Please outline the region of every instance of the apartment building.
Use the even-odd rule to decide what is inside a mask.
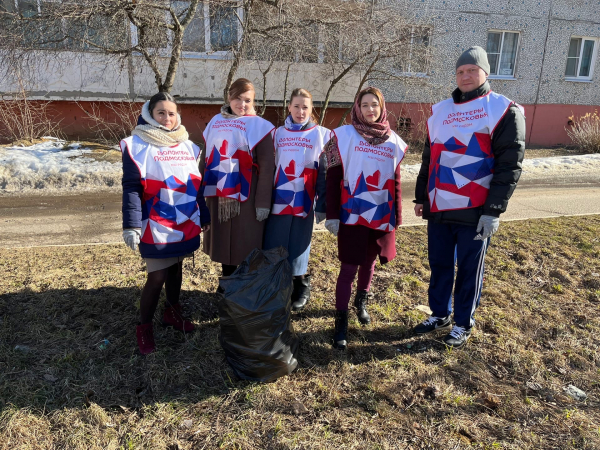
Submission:
[[[412,33],[415,49],[429,47],[427,62],[411,57],[412,43],[407,45],[405,61],[394,79],[373,81],[384,90],[395,128],[417,130],[426,118],[430,104],[450,95],[454,85],[454,64],[460,53],[474,44],[487,49],[491,67],[490,81],[493,89],[526,107],[529,146],[556,146],[570,143],[566,131],[570,117],[600,109],[600,0],[386,0],[397,5],[399,14],[410,14],[415,23]],[[35,78],[29,90],[30,99],[52,100],[65,132],[70,135],[84,137],[86,130],[81,108],[129,99],[144,99],[155,93],[154,75],[139,55],[128,58],[127,63],[85,47],[64,43],[59,46],[40,49]],[[233,16],[212,11],[216,4],[205,2],[199,9],[184,38],[184,50],[172,93],[178,95],[183,105],[184,120],[196,139],[212,115],[218,111],[231,58],[227,49],[241,34]],[[298,60],[292,71],[286,72],[287,62],[275,62],[267,77],[263,77],[267,61],[245,61],[235,75],[252,79],[261,91],[266,79],[267,117],[275,119],[274,108],[281,105],[286,77],[288,87],[305,87],[312,91],[317,106],[325,99],[330,80],[321,57],[313,60]],[[334,126],[353,99],[362,73],[348,74],[334,89],[326,124]],[[39,13],[52,2],[40,0],[0,0],[0,6],[6,11],[20,11],[23,15]],[[7,96],[15,91],[14,80],[0,79],[0,92]],[[134,26],[123,30],[133,40],[141,38]]]

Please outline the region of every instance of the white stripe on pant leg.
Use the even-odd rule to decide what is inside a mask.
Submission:
[[[482,241],[482,250],[481,248],[476,278],[476,287],[469,321],[469,325],[473,327],[472,318],[474,313],[477,305],[477,301],[481,293],[483,281],[484,265],[484,261],[486,253],[486,249],[488,240]]]

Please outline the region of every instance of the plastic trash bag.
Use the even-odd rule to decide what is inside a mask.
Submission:
[[[230,277],[221,278],[220,285],[224,292],[219,304],[220,322],[220,342],[228,362],[238,377],[249,380],[266,382],[291,373],[296,368],[298,363],[295,357],[298,347],[298,340],[291,323],[291,306],[292,280],[291,267],[287,259],[288,253],[282,246],[269,250],[254,249]]]

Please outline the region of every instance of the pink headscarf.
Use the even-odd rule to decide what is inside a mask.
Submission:
[[[365,93],[373,94],[373,92],[364,92],[371,88],[366,88],[361,91],[357,97],[351,112],[351,120],[352,124],[360,135],[364,138],[372,145],[378,145],[388,140],[391,134],[390,126],[387,117],[387,112],[384,98],[381,93],[381,114],[375,123],[370,123],[365,120],[360,109],[360,101]]]

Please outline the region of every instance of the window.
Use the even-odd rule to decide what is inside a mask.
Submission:
[[[593,66],[595,58],[595,54],[594,50],[597,39],[593,38],[576,37],[571,39],[568,52],[566,69],[565,74],[565,78],[570,79],[591,80],[593,75]]]
[[[431,29],[428,27],[413,26],[407,29],[407,32],[401,39],[406,42],[405,51],[398,55],[399,60],[396,64],[397,69],[402,73],[408,75],[426,75],[429,68],[430,52],[430,43]]]
[[[408,136],[410,133],[412,129],[412,122],[410,117],[398,117],[396,124],[396,130],[399,135],[404,136]]]
[[[490,76],[503,77],[514,77],[519,40],[519,32],[497,31],[491,31],[488,33],[487,46],[487,51],[490,68]]]
[[[32,19],[16,23],[20,30],[21,38],[21,44],[26,48],[59,48],[64,41],[62,26],[62,22],[60,18],[52,19],[54,8],[57,3],[37,0],[19,0],[17,4],[13,1],[13,9],[18,15],[24,19]],[[44,16],[44,20],[40,20],[40,16]]]
[[[0,12],[4,12],[13,13],[15,12],[15,1],[13,0],[0,0]]]
[[[184,31],[183,46],[184,52],[197,53],[226,52],[238,43],[240,32],[240,20],[242,13],[239,0],[224,0],[220,2],[200,2],[193,18]],[[189,1],[172,1],[171,5],[175,7],[181,21],[187,12]]]
[[[216,4],[211,2],[209,10],[210,20],[210,47],[212,51],[227,51],[237,44],[238,40],[238,21],[236,13],[237,2],[224,2],[221,4]]]
[[[136,8],[136,14],[140,19],[143,26],[137,28],[137,36],[138,42],[143,48],[150,49],[165,49],[168,45],[168,31],[165,27],[166,17],[166,12],[151,7],[147,7],[141,2]]]

